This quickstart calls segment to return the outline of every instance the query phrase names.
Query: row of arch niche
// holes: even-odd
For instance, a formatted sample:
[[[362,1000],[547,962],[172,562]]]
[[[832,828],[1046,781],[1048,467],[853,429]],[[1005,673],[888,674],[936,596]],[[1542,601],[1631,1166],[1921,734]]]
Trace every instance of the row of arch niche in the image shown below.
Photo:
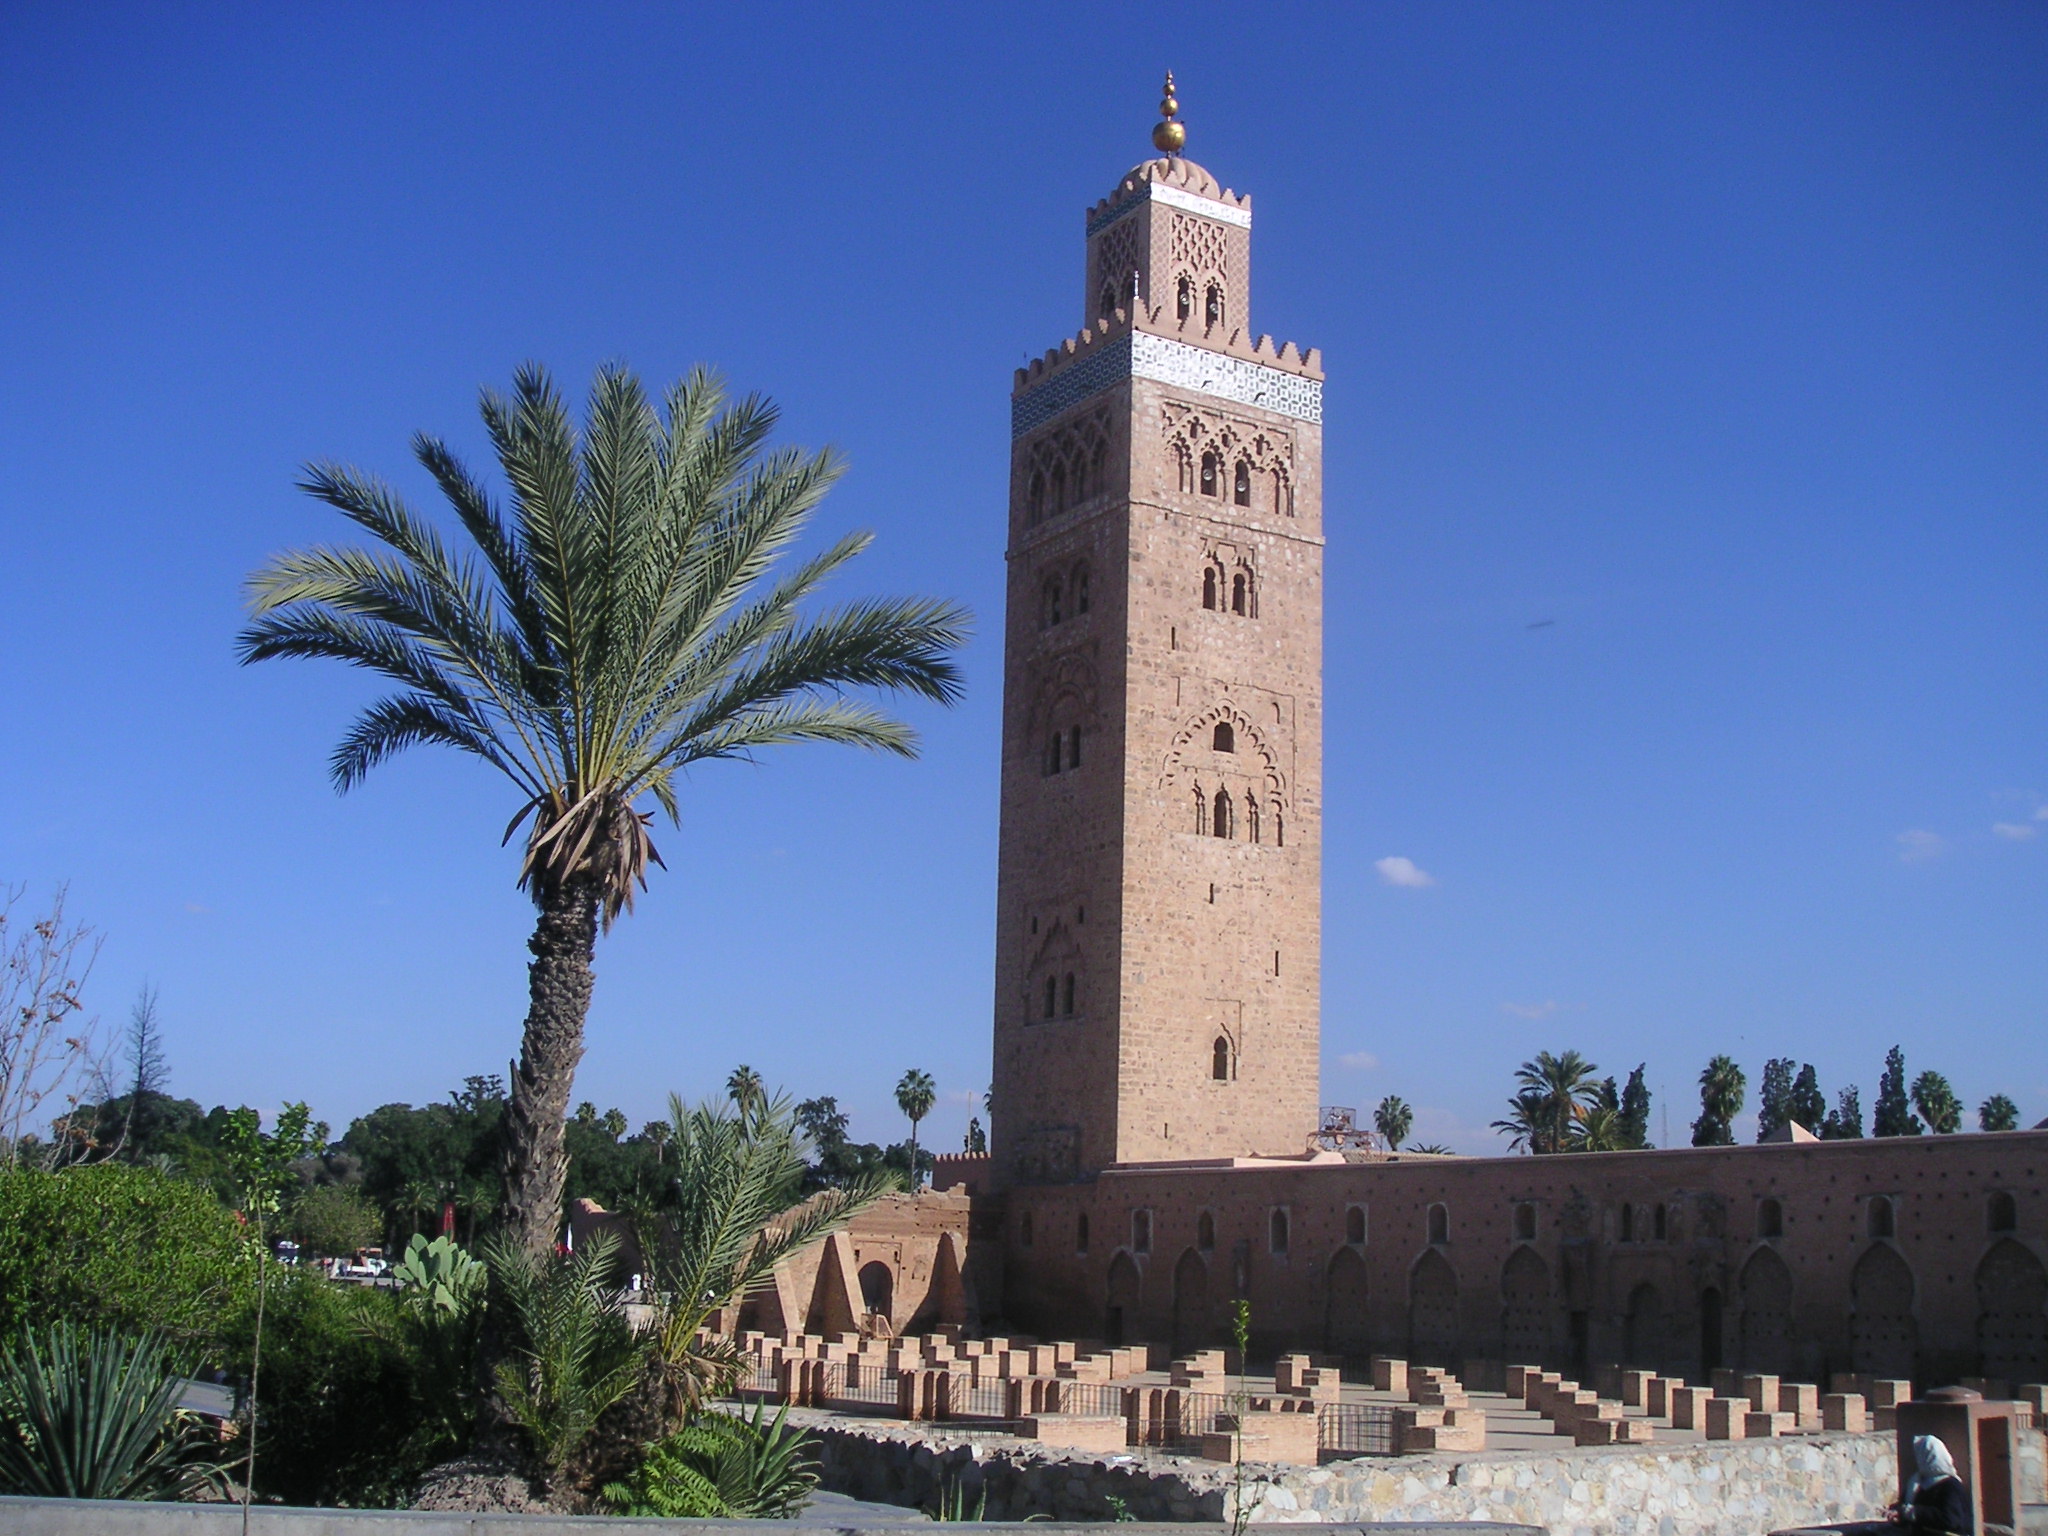
[[[1646,1280],[1630,1288],[1621,1319],[1621,1365],[1675,1374],[1718,1366],[1728,1354],[1744,1369],[1782,1375],[1817,1374],[1822,1362],[1802,1357],[1793,1311],[1793,1276],[1782,1257],[1762,1247],[1747,1260],[1738,1279],[1732,1339],[1723,1339],[1723,1302],[1718,1288],[1704,1288],[1690,1309],[1698,1322],[1698,1338],[1658,1285]],[[1432,1247],[1410,1269],[1406,1341],[1375,1337],[1370,1321],[1370,1272],[1358,1247],[1348,1244],[1332,1254],[1324,1273],[1324,1348],[1353,1358],[1401,1347],[1418,1363],[1451,1364],[1463,1357],[1459,1282],[1449,1259]],[[2001,1238],[1985,1253],[1976,1270],[1977,1350],[1982,1375],[2018,1382],[2048,1376],[2048,1265],[2013,1238]],[[1913,1273],[1896,1249],[1880,1243],[1867,1248],[1850,1275],[1850,1368],[1874,1376],[1905,1379],[1915,1374],[1918,1341]],[[1505,1261],[1500,1277],[1500,1347],[1504,1359],[1549,1365],[1584,1365],[1562,1357],[1585,1352],[1584,1335],[1568,1328],[1548,1263],[1533,1248],[1522,1246]],[[1224,1321],[1211,1307],[1210,1253],[1214,1250],[1213,1219],[1204,1211],[1205,1241],[1182,1251],[1173,1271],[1172,1328],[1177,1353],[1218,1340]],[[1139,1271],[1129,1260],[1123,1295],[1111,1299],[1134,1320],[1141,1290]]]
[[[1201,298],[1202,325],[1206,334],[1227,323],[1227,301],[1224,288],[1220,282],[1212,280],[1202,287]],[[1197,304],[1197,283],[1191,275],[1181,274],[1175,280],[1174,295],[1175,318],[1183,327],[1194,316]]]
[[[1241,839],[1256,845],[1265,841],[1269,827],[1274,846],[1284,846],[1284,817],[1276,796],[1263,809],[1255,791],[1247,789],[1235,797],[1227,787],[1220,787],[1212,794],[1207,793],[1198,781],[1193,789],[1195,821],[1194,830],[1199,834],[1227,840]]]
[[[1248,562],[1241,560],[1228,571],[1221,560],[1213,556],[1204,565],[1201,589],[1201,599],[1203,610],[1221,612],[1254,619],[1258,617],[1258,588],[1254,570]]]
[[[1047,434],[1032,446],[1025,490],[1027,524],[1032,525],[1064,513],[1105,490],[1110,438],[1108,412],[1098,411]]]
[[[1064,623],[1067,618],[1085,616],[1090,610],[1090,572],[1088,563],[1078,561],[1070,570],[1048,572],[1041,585],[1039,621],[1041,629],[1049,629]]]
[[[801,1331],[828,1336],[857,1332],[870,1335],[919,1332],[968,1322],[977,1309],[963,1269],[958,1241],[952,1232],[940,1234],[924,1294],[914,1298],[902,1294],[898,1266],[878,1260],[856,1262],[850,1237],[842,1231],[825,1240],[818,1248],[818,1265],[801,1318]],[[769,1286],[749,1297],[740,1310],[740,1327],[767,1330],[784,1322],[779,1286]]]

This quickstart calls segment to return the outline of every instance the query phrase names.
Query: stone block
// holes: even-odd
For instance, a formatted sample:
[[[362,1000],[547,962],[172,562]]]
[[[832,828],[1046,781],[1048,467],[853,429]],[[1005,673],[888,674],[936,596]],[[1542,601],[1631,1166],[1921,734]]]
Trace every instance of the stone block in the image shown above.
[[[1451,1422],[1448,1418],[1443,1423],[1402,1428],[1397,1431],[1397,1449],[1402,1455],[1434,1451],[1479,1451],[1485,1449],[1485,1419],[1480,1415],[1476,1421]]]
[[[1895,1431],[1897,1427],[1898,1410],[1896,1406],[1874,1408],[1871,1412],[1871,1422],[1874,1430],[1887,1433]]]
[[[1040,1414],[1022,1419],[1017,1426],[1019,1435],[1057,1448],[1097,1454],[1120,1454],[1126,1449],[1127,1425],[1122,1417],[1102,1415],[1063,1414]]]
[[[1509,1364],[1504,1368],[1502,1391],[1504,1395],[1512,1399],[1525,1398],[1527,1381],[1530,1376],[1542,1374],[1539,1367],[1517,1364]]]
[[[1375,1390],[1394,1393],[1405,1396],[1408,1389],[1408,1366],[1405,1360],[1375,1355],[1370,1363],[1372,1385]]]
[[[1056,1368],[1060,1377],[1078,1382],[1107,1383],[1112,1379],[1112,1361],[1108,1355],[1091,1355],[1061,1364]]]
[[[1869,1433],[1872,1427],[1871,1416],[1864,1397],[1859,1393],[1830,1393],[1821,1400],[1822,1427],[1826,1430],[1853,1433]]]
[[[2037,1383],[2020,1384],[2015,1390],[2015,1400],[2027,1404],[2038,1426],[2048,1414],[2048,1385]]]
[[[1776,1408],[1778,1412],[1792,1414],[1799,1428],[1810,1429],[1820,1427],[1819,1389],[1815,1384],[1786,1382],[1780,1385]]]
[[[1643,1370],[1627,1369],[1620,1373],[1619,1399],[1626,1407],[1641,1408],[1646,1407],[1648,1383],[1655,1379],[1655,1373]]]
[[[1667,1419],[1671,1417],[1671,1395],[1674,1390],[1683,1387],[1683,1383],[1675,1378],[1654,1376],[1645,1384],[1644,1410],[1653,1417]]]
[[[1302,1374],[1314,1367],[1307,1353],[1287,1353],[1276,1358],[1274,1371],[1275,1391],[1285,1394],[1291,1394],[1299,1390],[1299,1380]]]
[[[1780,1379],[1777,1375],[1750,1373],[1741,1377],[1738,1395],[1747,1399],[1753,1411],[1776,1412]]]
[[[1588,1418],[1579,1420],[1573,1427],[1574,1443],[1579,1446],[1596,1446],[1645,1443],[1652,1437],[1652,1427],[1641,1420],[1632,1420],[1618,1415],[1610,1418]]]
[[[1750,1411],[1747,1398],[1714,1396],[1707,1399],[1704,1428],[1705,1437],[1710,1440],[1726,1440],[1745,1439],[1747,1434],[1746,1419]]]
[[[1765,1412],[1752,1410],[1743,1415],[1743,1438],[1750,1439],[1777,1438],[1790,1433],[1796,1428],[1796,1419],[1794,1415],[1781,1412]]]

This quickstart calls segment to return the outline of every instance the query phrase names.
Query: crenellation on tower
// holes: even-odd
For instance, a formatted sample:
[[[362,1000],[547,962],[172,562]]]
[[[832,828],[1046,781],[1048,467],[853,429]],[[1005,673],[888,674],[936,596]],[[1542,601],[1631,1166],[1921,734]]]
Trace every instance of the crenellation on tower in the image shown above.
[[[1223,189],[1203,167],[1174,154],[1136,167],[1086,218],[1085,279],[1103,312],[1015,375],[995,1013],[994,1151],[998,1177],[1011,1183],[1061,1182],[1140,1162],[1300,1154],[1316,1120],[1319,1053],[1322,532],[1320,528],[1321,354],[1249,333],[1250,198]],[[1185,142],[1168,89],[1169,143]]]

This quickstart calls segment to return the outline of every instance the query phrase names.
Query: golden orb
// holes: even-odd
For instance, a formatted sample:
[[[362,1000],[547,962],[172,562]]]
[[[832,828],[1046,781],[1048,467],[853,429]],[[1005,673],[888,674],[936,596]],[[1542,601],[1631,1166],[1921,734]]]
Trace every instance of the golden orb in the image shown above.
[[[1157,149],[1167,155],[1178,155],[1186,144],[1186,130],[1184,125],[1176,120],[1179,109],[1172,73],[1168,71],[1165,77],[1160,112],[1162,119],[1152,130],[1152,140]]]

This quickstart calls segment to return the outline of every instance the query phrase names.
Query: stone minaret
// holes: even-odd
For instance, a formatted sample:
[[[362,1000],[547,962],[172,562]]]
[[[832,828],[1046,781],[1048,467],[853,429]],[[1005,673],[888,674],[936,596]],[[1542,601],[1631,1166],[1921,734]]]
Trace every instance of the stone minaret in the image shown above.
[[[995,1018],[993,1142],[998,1177],[1012,1184],[1070,1180],[1119,1163],[1301,1152],[1316,1123],[1318,1083],[1322,686],[1321,359],[1249,328],[1251,204],[1178,153],[1185,139],[1170,78],[1153,142],[1165,153],[1136,167],[1087,215],[1083,330],[1016,374],[1013,398]]]

